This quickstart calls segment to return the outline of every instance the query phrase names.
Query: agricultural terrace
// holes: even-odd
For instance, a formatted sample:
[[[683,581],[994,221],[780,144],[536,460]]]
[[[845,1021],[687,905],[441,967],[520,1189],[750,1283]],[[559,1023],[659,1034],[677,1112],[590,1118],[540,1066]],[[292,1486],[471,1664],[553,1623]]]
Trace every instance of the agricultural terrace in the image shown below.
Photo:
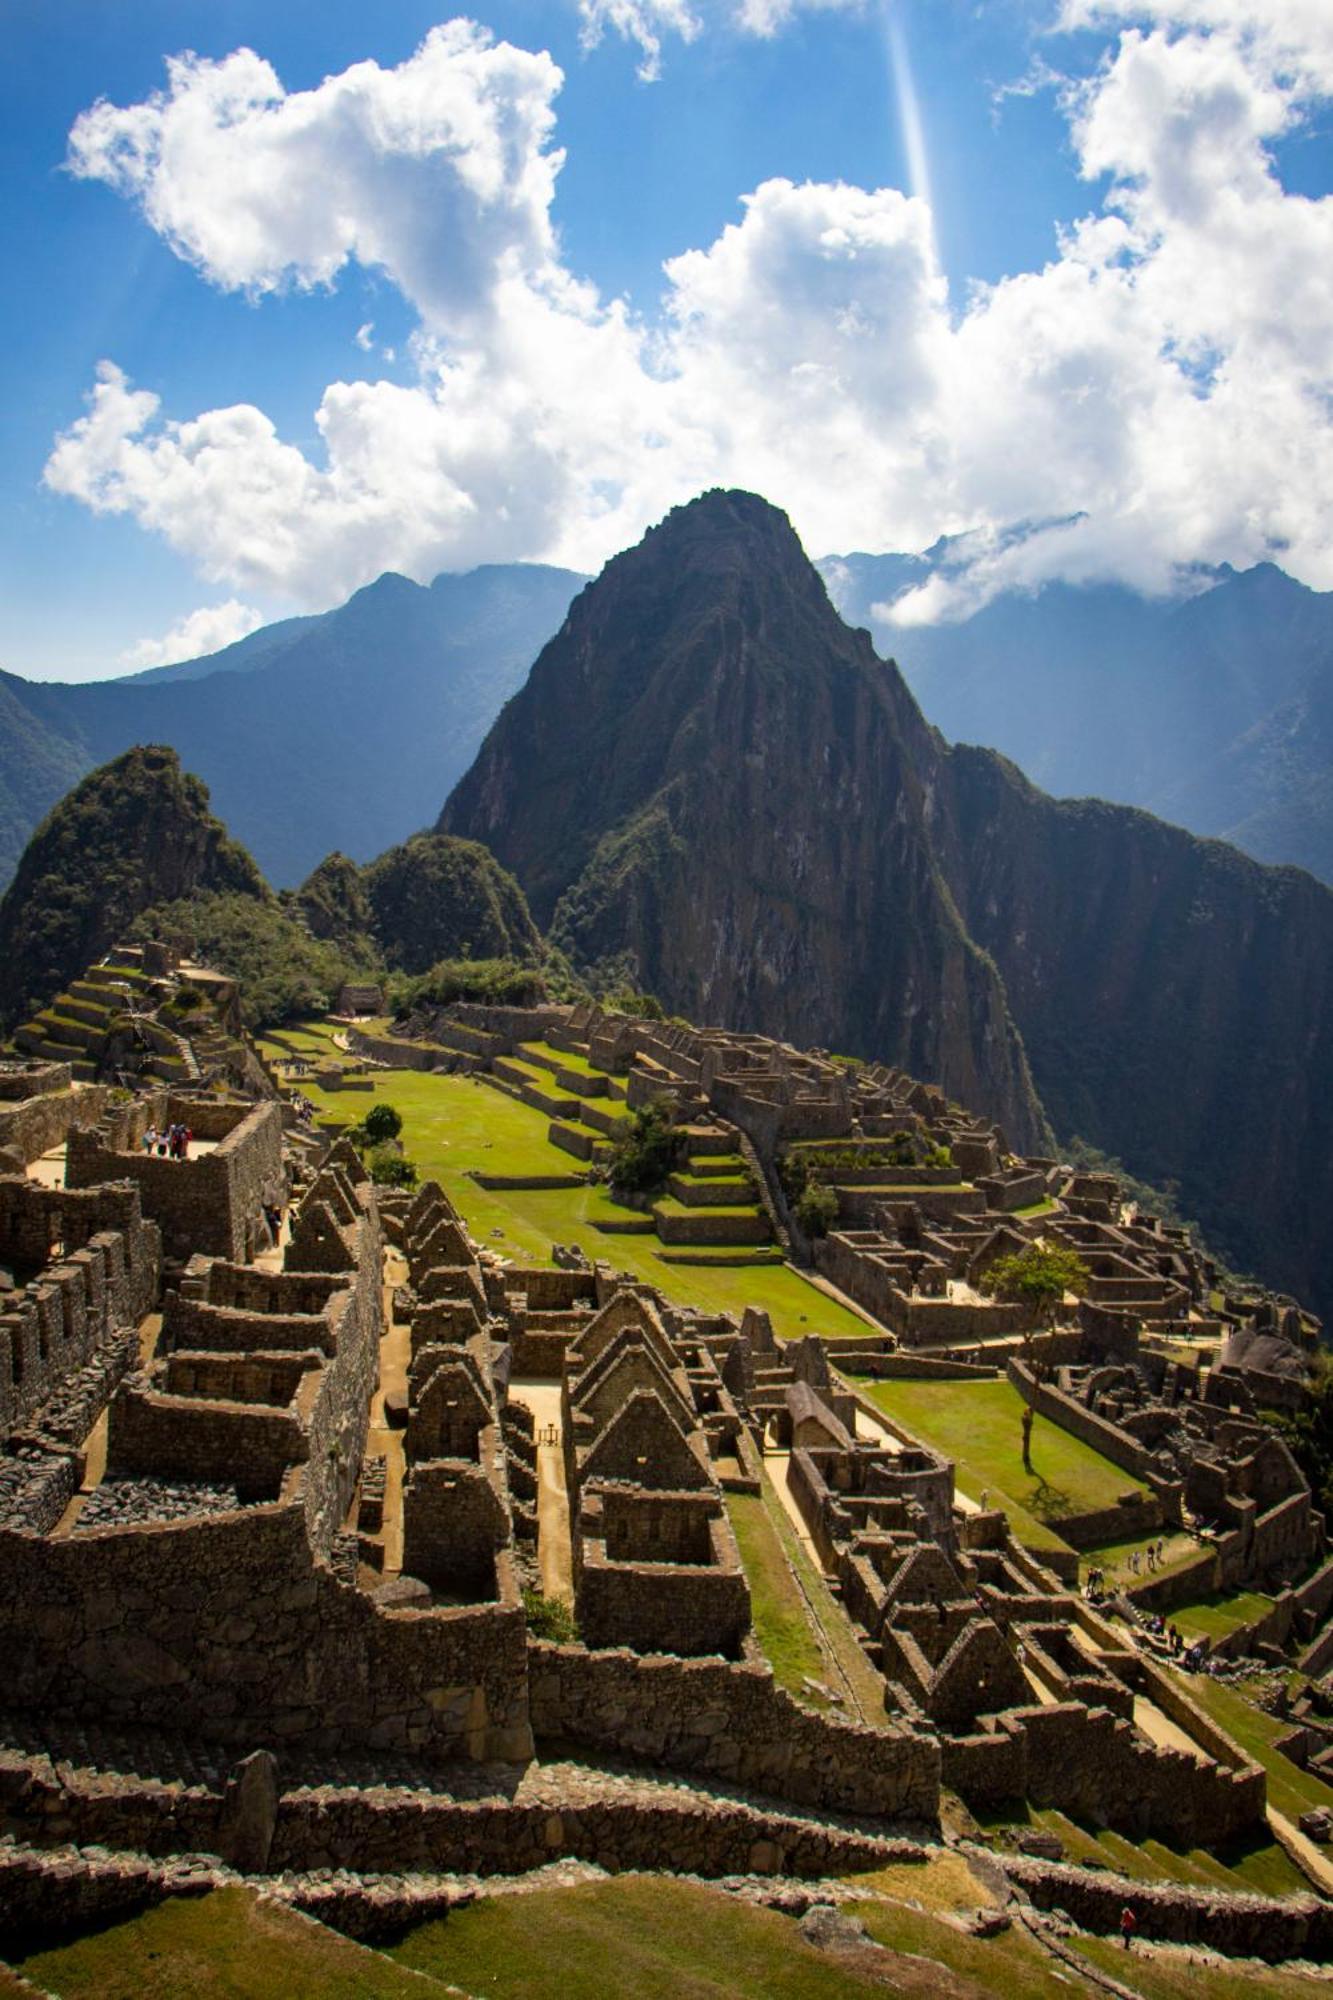
[[[587,1254],[654,1285],[676,1304],[740,1315],[748,1305],[767,1311],[780,1340],[815,1332],[832,1341],[867,1337],[867,1321],[829,1297],[786,1263],[750,1265],[713,1260],[684,1264],[665,1260],[656,1237],[604,1233],[596,1224],[626,1217],[598,1183],[551,1189],[485,1190],[469,1177],[472,1169],[500,1176],[569,1176],[579,1164],[548,1141],[549,1116],[474,1078],[404,1070],[364,1069],[352,1079],[360,1088],[324,1089],[313,1076],[298,1078],[295,1086],[315,1104],[319,1123],[338,1129],[360,1122],[375,1101],[390,1101],[403,1116],[402,1144],[423,1178],[436,1180],[457,1206],[478,1242],[520,1262],[550,1262],[552,1243],[576,1244]],[[324,1024],[308,1024],[259,1036],[258,1045],[268,1059],[293,1056],[357,1069],[356,1061],[333,1043],[333,1030]]]
[[[1036,1550],[1063,1546],[1058,1533],[1060,1518],[1113,1506],[1125,1491],[1146,1492],[1143,1484],[1041,1415],[1035,1417],[1031,1442],[1031,1473],[1022,1464],[1022,1399],[1007,1379],[992,1381],[862,1381],[857,1385],[890,1419],[955,1461],[958,1490],[976,1502],[985,1491],[991,1503],[1004,1508],[1020,1541]]]

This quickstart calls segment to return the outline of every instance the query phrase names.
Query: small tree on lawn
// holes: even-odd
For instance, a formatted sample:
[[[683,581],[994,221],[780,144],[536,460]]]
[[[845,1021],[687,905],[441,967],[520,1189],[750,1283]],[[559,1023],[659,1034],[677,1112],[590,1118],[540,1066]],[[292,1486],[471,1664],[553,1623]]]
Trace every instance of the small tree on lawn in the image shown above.
[[[397,1138],[401,1135],[403,1121],[401,1115],[394,1106],[385,1101],[374,1105],[366,1115],[362,1128],[368,1141],[377,1146]]]
[[[1039,1325],[1051,1325],[1067,1292],[1081,1297],[1086,1291],[1091,1273],[1079,1254],[1063,1246],[1036,1243],[998,1258],[978,1282],[980,1290],[998,1299],[1028,1306]]]

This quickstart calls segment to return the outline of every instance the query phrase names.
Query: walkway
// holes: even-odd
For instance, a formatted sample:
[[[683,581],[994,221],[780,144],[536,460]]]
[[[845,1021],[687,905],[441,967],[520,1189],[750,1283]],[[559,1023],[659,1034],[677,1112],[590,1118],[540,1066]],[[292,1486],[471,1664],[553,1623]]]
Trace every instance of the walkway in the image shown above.
[[[385,1252],[383,1292],[385,1331],[380,1343],[379,1374],[371,1405],[366,1457],[383,1457],[387,1471],[383,1508],[383,1526],[379,1536],[384,1548],[383,1577],[387,1580],[401,1575],[403,1555],[403,1489],[405,1469],[403,1430],[388,1426],[385,1409],[385,1396],[394,1392],[406,1399],[410,1349],[410,1331],[406,1323],[393,1320],[393,1295],[395,1287],[405,1282],[409,1273],[406,1260],[397,1250],[390,1249]]]
[[[543,1594],[572,1606],[574,1601],[570,1510],[561,1437],[561,1385],[558,1381],[512,1378],[509,1384],[509,1400],[524,1404],[533,1415],[537,1441],[538,1508],[538,1559]]]

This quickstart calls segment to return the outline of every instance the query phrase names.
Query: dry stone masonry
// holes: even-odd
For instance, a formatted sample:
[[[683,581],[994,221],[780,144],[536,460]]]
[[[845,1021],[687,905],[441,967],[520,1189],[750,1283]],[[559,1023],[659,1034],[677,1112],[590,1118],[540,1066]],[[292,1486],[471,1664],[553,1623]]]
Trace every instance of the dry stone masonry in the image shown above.
[[[770,1042],[582,1008],[453,1009],[399,1038],[404,1061],[466,1066],[546,1112],[576,1174],[588,1171],[635,1107],[665,1102],[680,1141],[669,1195],[607,1228],[608,1259],[516,1264],[479,1245],[441,1188],[376,1189],[348,1140],[298,1134],[273,1096],[93,1082],[39,1053],[0,1072],[0,1811],[0,1879],[21,1921],[106,1910],[178,1889],[202,1853],[211,1879],[284,1877],[293,1900],[367,1929],[387,1907],[380,1877],[509,1874],[551,1862],[812,1876],[882,1865],[900,1828],[936,1829],[942,1784],[979,1811],[1017,1797],[1126,1834],[1194,1847],[1253,1832],[1265,1816],[1265,1776],[1077,1591],[1077,1549],[1184,1525],[1195,1530],[1207,1589],[1261,1584],[1276,1594],[1263,1645],[1320,1648],[1333,1598],[1324,1524],[1290,1455],[1258,1412],[1298,1408],[1317,1325],[1293,1303],[1229,1289],[1184,1233],[1137,1214],[1112,1179],[1010,1154],[1002,1133],[895,1071],[847,1065]],[[994,1508],[961,1501],[951,1460],[872,1410],[866,1378],[999,1382],[1127,1474],[1132,1502],[1064,1522],[1065,1555],[1048,1562]],[[859,1717],[779,1687],[758,1643],[733,1513],[770,1489],[778,1462],[823,1604],[861,1654]],[[613,1268],[616,1226],[654,1233],[666,1257],[796,1258],[864,1311],[864,1340],[779,1342],[766,1315],[690,1312]],[[1050,1331],[980,1289],[993,1258],[1042,1238],[1078,1249],[1092,1273],[1087,1296]],[[1333,1732],[1313,1695],[1291,1717],[1312,1768],[1333,1752]],[[143,1151],[149,1124],[188,1123],[199,1149],[185,1161]],[[834,1190],[832,1227],[808,1239],[798,1198],[813,1180]],[[1171,1607],[1174,1572],[1144,1582],[1138,1612]],[[1144,1727],[1145,1704],[1167,1714],[1198,1752]],[[544,1637],[560,1598],[577,1638]],[[63,1145],[64,1186],[41,1170]],[[1325,1936],[1307,1913],[1290,1934]]]

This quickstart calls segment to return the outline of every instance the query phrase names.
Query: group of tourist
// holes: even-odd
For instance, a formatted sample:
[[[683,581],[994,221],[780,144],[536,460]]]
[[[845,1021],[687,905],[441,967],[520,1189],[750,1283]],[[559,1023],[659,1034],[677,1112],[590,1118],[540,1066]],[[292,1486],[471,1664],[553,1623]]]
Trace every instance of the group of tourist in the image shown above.
[[[296,1092],[289,1101],[296,1114],[298,1122],[303,1129],[310,1129],[313,1123],[315,1108],[312,1102],[302,1093]]]
[[[150,1125],[143,1135],[142,1146],[145,1153],[176,1159],[188,1159],[193,1136],[191,1130],[184,1123],[176,1122],[160,1130]]]
[[[1158,1613],[1148,1616],[1146,1628],[1150,1635],[1165,1642],[1173,1658],[1177,1658],[1187,1654],[1186,1642],[1175,1624],[1167,1624],[1162,1614]],[[1188,1648],[1189,1655],[1197,1651],[1201,1659],[1206,1649],[1204,1642],[1196,1642],[1195,1646]]]
[[[1165,1539],[1161,1538],[1149,1544],[1146,1550],[1141,1554],[1136,1550],[1131,1552],[1128,1558],[1128,1566],[1132,1574],[1136,1576],[1146,1573],[1152,1573],[1165,1567]]]

